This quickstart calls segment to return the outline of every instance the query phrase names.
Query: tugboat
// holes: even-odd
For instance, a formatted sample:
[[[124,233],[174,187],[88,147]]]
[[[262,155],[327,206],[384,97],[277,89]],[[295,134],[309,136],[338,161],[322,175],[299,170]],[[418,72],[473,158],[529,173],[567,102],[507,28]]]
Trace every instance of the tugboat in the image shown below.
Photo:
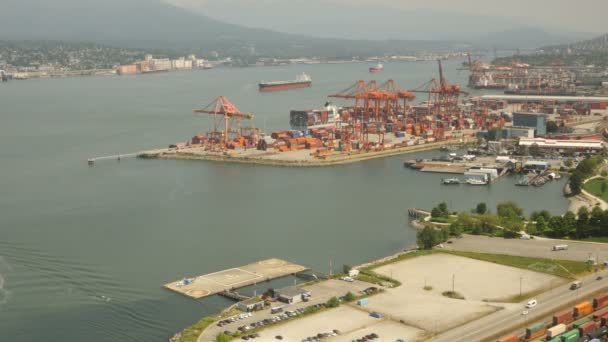
[[[369,70],[370,73],[378,73],[382,71],[383,70],[383,66],[380,62],[373,67],[370,67]]]
[[[456,178],[451,178],[443,179],[442,177],[442,184],[447,185],[452,185],[461,184],[461,183],[460,179]]]

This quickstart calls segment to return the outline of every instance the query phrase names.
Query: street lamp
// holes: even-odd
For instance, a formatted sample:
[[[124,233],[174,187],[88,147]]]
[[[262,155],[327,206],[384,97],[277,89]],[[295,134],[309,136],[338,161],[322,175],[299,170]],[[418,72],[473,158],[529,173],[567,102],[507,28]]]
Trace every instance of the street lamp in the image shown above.
[[[520,289],[519,293],[520,291],[519,295],[521,299],[522,293],[522,284],[523,276],[520,276]]]

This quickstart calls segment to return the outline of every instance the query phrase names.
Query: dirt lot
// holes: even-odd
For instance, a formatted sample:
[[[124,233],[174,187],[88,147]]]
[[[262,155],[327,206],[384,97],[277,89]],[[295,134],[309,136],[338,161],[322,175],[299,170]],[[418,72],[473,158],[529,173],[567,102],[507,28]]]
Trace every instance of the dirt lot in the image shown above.
[[[490,304],[483,301],[485,299],[499,301],[519,294],[521,277],[522,293],[550,287],[561,282],[559,278],[548,275],[446,254],[433,254],[403,261],[378,268],[377,272],[395,278],[403,283],[400,287],[389,289],[383,294],[371,298],[367,309],[381,312],[396,321],[402,321],[410,325],[432,332],[442,331],[497,310],[504,304]],[[452,289],[452,281],[454,281],[454,290],[464,296],[466,300],[447,299],[441,293]],[[434,287],[431,291],[423,290],[426,278],[426,285]]]
[[[598,257],[599,263],[608,260],[608,244],[604,243],[593,243],[568,241],[539,238],[528,240],[514,239],[492,238],[481,236],[466,235],[460,239],[452,239],[453,244],[444,244],[444,248],[450,250],[454,250],[501,254],[525,256],[578,261],[586,261],[591,254],[594,257]],[[551,247],[558,244],[568,244],[568,250],[560,251],[551,251]]]

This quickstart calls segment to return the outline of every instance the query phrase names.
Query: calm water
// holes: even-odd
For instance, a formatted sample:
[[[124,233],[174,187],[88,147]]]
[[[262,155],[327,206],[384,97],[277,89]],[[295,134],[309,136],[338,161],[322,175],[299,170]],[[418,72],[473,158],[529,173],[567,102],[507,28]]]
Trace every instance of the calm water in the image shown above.
[[[319,107],[326,101],[325,95],[345,89],[357,79],[369,79],[366,64],[352,64],[211,70],[140,76],[16,81],[0,85],[0,340],[23,341],[162,341],[180,329],[226,305],[225,299],[212,298],[197,302],[159,288],[161,284],[184,276],[211,272],[274,256],[327,271],[330,259],[337,265],[362,263],[395,252],[415,242],[415,231],[407,225],[406,208],[413,207],[429,208],[444,200],[455,210],[468,209],[483,201],[493,207],[499,201],[516,200],[529,211],[546,208],[555,213],[565,210],[567,203],[561,195],[563,181],[537,189],[513,186],[514,179],[505,179],[489,187],[439,186],[441,175],[417,173],[401,166],[405,158],[439,155],[439,151],[368,161],[350,165],[312,169],[294,169],[198,162],[133,159],[101,162],[88,168],[86,158],[165,146],[206,130],[209,119],[192,115],[192,109],[206,105],[219,95],[225,95],[244,111],[256,113],[255,125],[271,129],[288,127],[288,110]],[[436,63],[388,63],[380,77],[393,77],[402,88],[413,88],[436,76]],[[304,70],[315,80],[312,88],[279,93],[258,94],[257,81],[291,79]],[[447,63],[447,79],[464,84],[467,74],[456,72],[457,63]]]

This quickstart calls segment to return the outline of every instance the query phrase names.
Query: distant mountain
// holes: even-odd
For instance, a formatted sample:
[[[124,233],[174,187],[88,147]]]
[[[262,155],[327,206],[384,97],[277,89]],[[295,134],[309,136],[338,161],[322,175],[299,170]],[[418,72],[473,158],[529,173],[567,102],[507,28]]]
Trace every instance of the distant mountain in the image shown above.
[[[605,34],[598,37],[588,40],[557,46],[548,47],[544,49],[551,50],[557,49],[564,50],[570,49],[575,52],[608,52],[608,34]]]
[[[530,27],[522,28],[490,33],[473,38],[471,42],[476,46],[485,47],[518,48],[527,49],[538,48],[542,46],[562,44],[570,42],[574,40],[588,38],[590,34],[569,32],[564,33],[548,32],[538,28]]]
[[[261,55],[284,56],[318,55],[331,57],[358,55],[362,56],[405,53],[422,50],[443,50],[467,47],[466,44],[443,41],[393,40],[389,41],[351,40],[339,39],[323,39],[291,34],[285,34],[265,29],[247,28],[218,21],[203,15],[164,3],[159,0],[106,0],[102,1],[84,0],[28,0],[4,0],[0,25],[0,39],[9,40],[44,40],[89,41],[111,45],[138,48],[150,48],[207,52],[213,50],[232,55]]]

